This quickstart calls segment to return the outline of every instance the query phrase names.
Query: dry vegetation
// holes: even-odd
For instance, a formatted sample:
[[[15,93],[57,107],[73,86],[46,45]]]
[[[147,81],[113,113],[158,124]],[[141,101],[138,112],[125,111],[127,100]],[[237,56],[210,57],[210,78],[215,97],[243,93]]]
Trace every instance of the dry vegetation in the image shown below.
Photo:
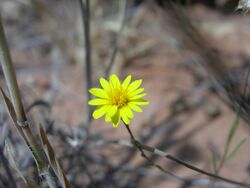
[[[221,188],[250,187],[250,123],[249,86],[250,37],[249,33],[250,21],[247,11],[247,1],[240,1],[244,11],[234,11],[239,2],[234,0],[194,1],[177,1],[173,4],[167,1],[113,0],[0,0],[0,11],[2,23],[0,29],[1,94],[0,115],[0,188],[70,187],[74,188],[91,187],[98,188],[129,187],[210,187]],[[136,113],[129,127],[122,125],[115,129],[103,119],[93,120],[91,115],[92,109],[86,103],[91,97],[87,91],[90,87],[98,86],[98,79],[102,76],[108,78],[111,73],[116,73],[123,80],[129,73],[136,79],[143,79],[143,83],[150,105],[144,107],[144,113]]]

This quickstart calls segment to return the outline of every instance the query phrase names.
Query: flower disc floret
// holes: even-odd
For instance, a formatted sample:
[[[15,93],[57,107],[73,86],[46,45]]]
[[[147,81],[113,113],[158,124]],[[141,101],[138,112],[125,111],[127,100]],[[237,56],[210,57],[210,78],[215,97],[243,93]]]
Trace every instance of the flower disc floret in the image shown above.
[[[122,83],[120,81],[116,74],[112,74],[109,79],[109,81],[103,78],[99,80],[102,88],[93,88],[88,91],[96,97],[88,102],[89,105],[97,106],[93,113],[93,119],[97,119],[105,115],[105,122],[112,122],[113,127],[117,127],[121,119],[125,124],[129,125],[131,120],[134,116],[133,111],[138,112],[142,112],[140,106],[149,104],[149,102],[142,98],[147,94],[143,92],[145,88],[139,88],[143,80],[136,80],[131,82],[131,75],[127,76]]]
[[[113,92],[111,92],[109,97],[111,102],[110,105],[114,105],[118,107],[118,108],[122,108],[123,106],[127,105],[128,101],[128,97],[124,91],[123,92],[122,88],[117,88],[116,90],[115,88]]]

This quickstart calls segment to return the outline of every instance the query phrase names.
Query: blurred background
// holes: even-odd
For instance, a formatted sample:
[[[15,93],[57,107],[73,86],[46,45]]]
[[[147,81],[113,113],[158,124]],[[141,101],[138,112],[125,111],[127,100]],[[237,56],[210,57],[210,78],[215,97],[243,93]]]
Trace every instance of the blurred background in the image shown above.
[[[245,9],[235,11],[238,6],[239,0],[179,0],[174,1],[126,0],[93,0],[89,1],[73,0],[0,0],[0,11],[24,104],[35,133],[39,124],[44,126],[58,158],[72,187],[101,187],[105,188],[122,187],[130,188],[139,187],[169,187],[173,188],[200,187],[237,187],[230,184],[216,184],[214,180],[174,162],[149,152],[148,156],[162,167],[176,176],[172,176],[162,172],[150,165],[140,155],[138,151],[119,144],[121,140],[131,139],[124,126],[114,129],[102,119],[93,121],[89,116],[91,109],[87,106],[88,96],[87,89],[91,86],[99,86],[98,79],[115,72],[122,79],[131,74],[134,79],[143,79],[143,85],[147,94],[146,99],[150,101],[150,105],[143,108],[145,112],[135,114],[130,127],[137,139],[144,144],[157,148],[204,170],[241,182],[250,183],[250,117],[249,73],[250,51],[250,19]],[[24,187],[22,176],[30,180],[41,187],[46,187],[44,180],[38,173],[30,153],[13,127],[3,104],[1,102],[0,110],[0,187],[14,187],[10,183],[9,174],[13,176],[17,187]],[[232,126],[236,127],[229,147],[225,146]],[[0,85],[6,90],[5,81],[1,70]],[[238,109],[240,121],[235,121]],[[233,155],[225,160],[226,152]],[[11,172],[7,173],[4,161]],[[250,6],[244,3],[239,5]],[[8,139],[8,148],[5,146]]]

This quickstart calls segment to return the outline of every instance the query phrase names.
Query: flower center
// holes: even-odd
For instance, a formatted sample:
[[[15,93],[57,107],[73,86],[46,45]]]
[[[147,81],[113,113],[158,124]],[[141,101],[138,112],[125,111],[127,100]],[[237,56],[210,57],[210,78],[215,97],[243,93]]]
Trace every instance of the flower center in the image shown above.
[[[111,101],[111,105],[115,105],[119,108],[121,108],[127,104],[128,102],[128,98],[126,94],[126,92],[125,94],[122,90],[118,89],[116,90],[112,93],[110,97]]]

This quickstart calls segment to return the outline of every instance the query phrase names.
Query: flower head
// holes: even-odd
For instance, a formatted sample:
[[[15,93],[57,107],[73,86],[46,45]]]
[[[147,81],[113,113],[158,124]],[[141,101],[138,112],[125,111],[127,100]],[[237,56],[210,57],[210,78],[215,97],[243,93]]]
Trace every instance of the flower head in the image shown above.
[[[112,122],[114,128],[117,127],[120,121],[123,120],[125,124],[130,125],[130,120],[134,117],[133,111],[138,112],[142,112],[142,109],[138,106],[142,105],[146,105],[150,103],[142,98],[147,94],[143,92],[145,88],[139,88],[143,80],[136,80],[131,83],[131,75],[127,76],[122,83],[116,75],[112,74],[109,79],[109,83],[105,78],[100,78],[100,83],[103,88],[93,88],[88,91],[98,98],[93,99],[88,102],[89,105],[97,106],[93,113],[93,119],[97,119],[105,115],[105,122]]]

